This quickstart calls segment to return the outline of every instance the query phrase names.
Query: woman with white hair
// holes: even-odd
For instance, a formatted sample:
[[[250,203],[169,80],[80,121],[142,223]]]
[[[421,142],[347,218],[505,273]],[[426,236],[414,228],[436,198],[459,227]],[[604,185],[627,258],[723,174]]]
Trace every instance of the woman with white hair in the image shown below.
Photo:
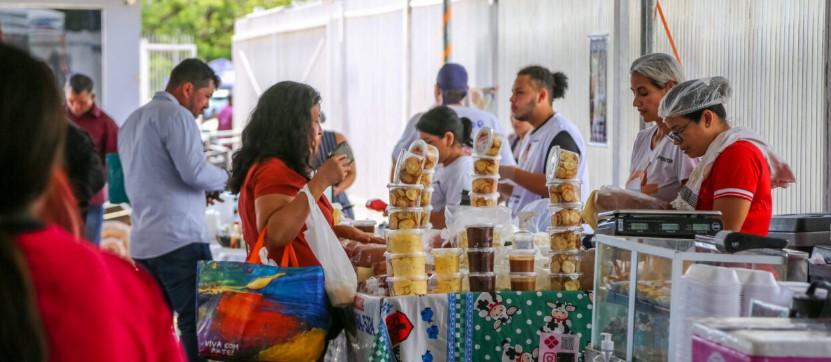
[[[794,175],[788,166],[751,130],[729,125],[724,104],[732,92],[728,79],[721,77],[714,77],[687,81],[679,84],[666,94],[659,105],[658,113],[671,131],[666,135],[690,157],[701,157],[701,161],[692,172],[688,181],[672,204],[676,209],[689,210],[716,210],[722,213],[724,229],[767,236],[772,210],[771,191],[773,187],[784,187],[795,181]]]
[[[674,200],[698,161],[687,156],[666,137],[669,130],[658,114],[658,106],[662,97],[676,85],[684,80],[684,75],[679,64],[671,56],[661,53],[653,53],[641,57],[634,61],[630,68],[630,82],[633,95],[633,105],[639,112],[644,121],[650,125],[639,132],[634,143],[630,166],[630,175],[626,183],[626,189],[644,193],[668,202]]]

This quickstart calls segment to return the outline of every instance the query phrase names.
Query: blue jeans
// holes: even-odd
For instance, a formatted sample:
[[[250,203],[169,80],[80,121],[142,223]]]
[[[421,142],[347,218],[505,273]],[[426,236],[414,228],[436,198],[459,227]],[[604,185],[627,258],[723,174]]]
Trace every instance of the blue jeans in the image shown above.
[[[196,333],[196,323],[197,313],[196,309],[197,281],[196,267],[199,260],[213,260],[208,243],[192,243],[158,257],[149,259],[136,259],[135,261],[146,268],[156,279],[162,288],[167,298],[168,304],[178,315],[177,320],[180,333],[180,339],[190,362],[207,361],[198,356],[198,343]]]
[[[103,211],[104,213],[103,205],[89,205],[86,212],[85,223],[85,235],[86,239],[96,245],[100,245],[101,232],[103,220]]]

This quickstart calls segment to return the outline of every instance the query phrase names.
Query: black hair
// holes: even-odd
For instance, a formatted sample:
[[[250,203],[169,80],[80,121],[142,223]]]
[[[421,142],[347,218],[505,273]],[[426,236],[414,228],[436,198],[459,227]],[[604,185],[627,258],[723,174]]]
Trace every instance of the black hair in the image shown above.
[[[242,146],[233,156],[231,177],[228,183],[229,189],[234,193],[239,193],[242,187],[249,169],[253,164],[271,158],[279,158],[291,169],[309,179],[311,170],[310,157],[312,122],[310,109],[321,101],[319,93],[309,85],[290,81],[284,81],[271,86],[260,98],[250,117],[249,121],[242,133]]]
[[[461,103],[463,99],[467,96],[467,89],[459,89],[457,90],[446,90],[442,91],[442,100],[444,105]]]
[[[721,104],[716,104],[681,116],[697,123],[699,122],[705,110],[709,110],[717,115],[723,122],[727,123],[727,115],[725,107]]]
[[[94,84],[92,78],[80,73],[76,73],[71,75],[67,82],[67,86],[75,93],[92,92]]]
[[[28,211],[33,202],[45,192],[52,179],[52,171],[63,145],[67,123],[63,117],[61,93],[53,75],[46,64],[34,59],[19,49],[0,43],[0,69],[13,69],[0,78],[0,163],[4,168],[4,174],[0,178],[0,189],[13,191],[0,198],[0,284],[3,288],[0,298],[0,352],[4,360],[17,361],[47,361],[47,344],[26,262],[15,241],[22,220],[35,219]]]
[[[176,65],[171,72],[169,81],[166,88],[173,88],[187,82],[193,83],[196,88],[203,88],[209,86],[209,82],[213,81],[215,87],[220,87],[220,78],[216,74],[211,67],[201,60],[196,58],[188,58]]]
[[[472,132],[472,124],[471,120],[465,117],[458,117],[457,113],[451,108],[447,106],[437,106],[422,115],[416,125],[418,131],[441,137],[443,137],[447,132],[451,132],[454,136],[456,144],[472,147],[473,143],[471,132]]]
[[[555,99],[563,98],[568,87],[568,79],[566,75],[561,72],[552,72],[546,68],[538,65],[534,65],[523,68],[518,72],[517,76],[521,76],[526,75],[530,77],[535,88],[545,87],[550,95],[549,97],[551,102]]]

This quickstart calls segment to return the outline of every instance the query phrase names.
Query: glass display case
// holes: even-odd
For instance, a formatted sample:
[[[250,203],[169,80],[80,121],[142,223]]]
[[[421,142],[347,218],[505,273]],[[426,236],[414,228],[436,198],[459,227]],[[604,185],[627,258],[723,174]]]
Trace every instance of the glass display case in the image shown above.
[[[623,237],[604,235],[597,235],[593,238],[597,242],[594,287],[594,325],[592,329],[592,345],[597,346],[602,339],[601,333],[611,333],[615,344],[615,356],[630,361],[669,361],[674,354],[674,327],[680,321],[671,313],[673,305],[679,305],[681,294],[673,291],[673,286],[679,285],[684,272],[692,265],[698,263],[720,266],[727,266],[769,270],[783,277],[786,272],[785,258],[779,255],[735,254],[722,254],[714,246],[707,247],[688,239],[674,239]]]

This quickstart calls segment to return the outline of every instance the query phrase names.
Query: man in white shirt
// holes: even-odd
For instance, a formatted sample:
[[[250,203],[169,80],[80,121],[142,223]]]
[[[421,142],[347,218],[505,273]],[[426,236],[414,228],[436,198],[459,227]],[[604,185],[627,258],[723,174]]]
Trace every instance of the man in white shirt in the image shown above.
[[[512,89],[511,106],[512,115],[516,120],[529,122],[534,128],[519,147],[519,167],[503,164],[500,168],[500,177],[513,181],[514,185],[500,185],[500,192],[504,195],[510,195],[507,204],[514,216],[526,205],[534,201],[548,196],[546,174],[548,155],[551,149],[556,146],[579,154],[581,159],[577,177],[581,182],[581,200],[585,201],[589,190],[585,143],[576,125],[553,108],[553,100],[564,97],[568,85],[566,76],[559,72],[553,73],[541,66],[529,66],[519,71]]]
[[[462,65],[454,63],[446,63],[438,72],[434,93],[437,105],[446,105],[453,109],[460,118],[464,117],[470,119],[473,125],[471,136],[475,138],[478,131],[484,127],[492,128],[497,133],[501,135],[506,142],[502,143],[500,153],[502,165],[516,166],[515,162],[506,133],[496,117],[492,114],[475,108],[462,106],[463,102],[467,95],[469,89],[467,72]],[[394,163],[401,150],[406,149],[411,143],[419,138],[418,132],[415,126],[423,112],[419,112],[410,118],[401,137],[394,147],[392,158]]]

